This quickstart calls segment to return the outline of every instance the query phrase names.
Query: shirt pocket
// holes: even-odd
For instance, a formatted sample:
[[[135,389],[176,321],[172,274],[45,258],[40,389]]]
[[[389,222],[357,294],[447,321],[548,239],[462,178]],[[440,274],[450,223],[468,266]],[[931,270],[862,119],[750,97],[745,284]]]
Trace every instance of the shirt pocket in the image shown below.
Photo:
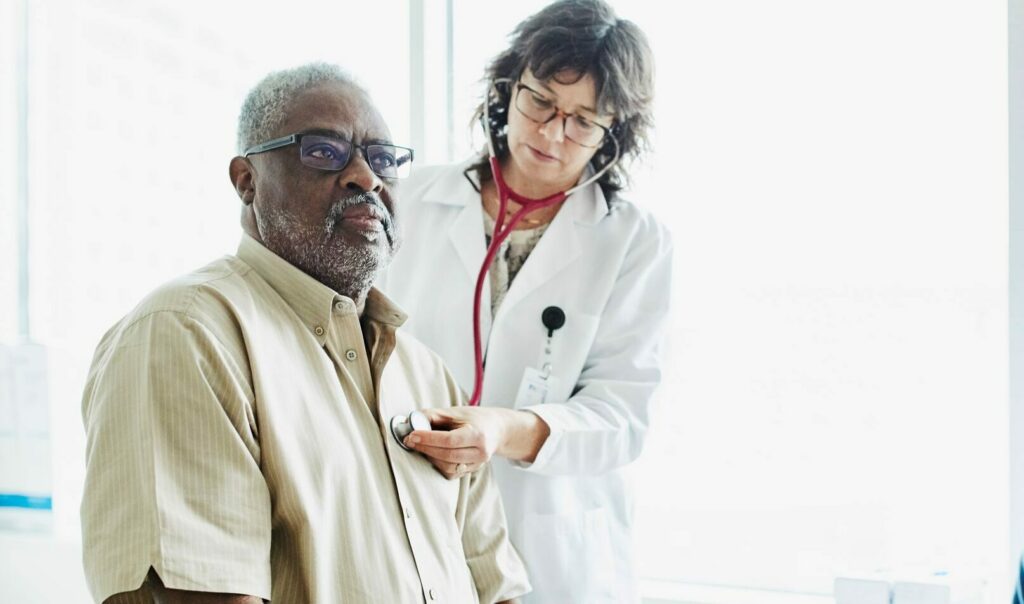
[[[607,509],[596,508],[579,514],[528,514],[523,521],[520,553],[525,562],[534,591],[533,595],[541,602],[588,603],[616,603],[616,570],[614,566]]]

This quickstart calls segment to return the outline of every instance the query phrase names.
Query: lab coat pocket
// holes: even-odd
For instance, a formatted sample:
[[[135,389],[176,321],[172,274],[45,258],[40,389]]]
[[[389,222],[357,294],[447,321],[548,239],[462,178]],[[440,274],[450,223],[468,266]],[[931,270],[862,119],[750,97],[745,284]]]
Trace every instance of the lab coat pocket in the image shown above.
[[[614,568],[607,509],[597,508],[578,514],[543,514],[527,515],[523,525],[523,541],[520,553],[525,561],[530,578],[535,587],[544,586],[534,594],[540,602],[589,603],[616,602],[616,569]]]

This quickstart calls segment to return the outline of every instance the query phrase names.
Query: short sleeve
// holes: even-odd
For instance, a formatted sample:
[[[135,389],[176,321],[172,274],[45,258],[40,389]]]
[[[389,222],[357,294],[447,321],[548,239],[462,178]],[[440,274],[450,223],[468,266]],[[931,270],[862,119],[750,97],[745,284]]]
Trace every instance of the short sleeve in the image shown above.
[[[226,345],[203,324],[182,312],[158,311],[108,333],[97,350],[83,399],[83,417],[87,436],[86,477],[81,511],[84,565],[92,596],[99,603],[112,594],[139,589],[152,566],[168,588],[271,597],[270,547],[271,539],[270,496],[260,469],[260,452],[251,384],[238,345]]]

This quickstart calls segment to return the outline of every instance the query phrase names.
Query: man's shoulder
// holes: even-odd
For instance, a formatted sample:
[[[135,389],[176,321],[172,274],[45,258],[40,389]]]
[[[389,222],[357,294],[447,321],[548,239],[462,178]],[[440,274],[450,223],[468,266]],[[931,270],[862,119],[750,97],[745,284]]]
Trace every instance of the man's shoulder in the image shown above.
[[[236,258],[227,256],[161,285],[143,299],[103,335],[94,354],[90,384],[113,363],[130,366],[141,364],[150,368],[158,357],[163,365],[186,357],[192,362],[197,350],[211,351],[215,347],[218,352],[232,358],[236,366],[245,368],[246,347],[239,326],[239,308],[246,308],[246,298],[252,299],[251,287],[246,278],[251,269]]]
[[[131,313],[140,316],[162,311],[167,311],[192,315],[201,314],[209,305],[209,301],[218,301],[223,305],[243,296],[251,296],[245,277],[252,269],[246,264],[234,256],[225,256],[202,267],[164,283],[144,298]]]
[[[233,323],[237,307],[245,306],[245,302],[254,296],[246,275],[253,269],[234,256],[225,256],[200,268],[162,284],[146,296],[112,328],[111,332],[123,332],[140,323],[153,322],[177,322],[194,321],[211,328],[227,323]]]

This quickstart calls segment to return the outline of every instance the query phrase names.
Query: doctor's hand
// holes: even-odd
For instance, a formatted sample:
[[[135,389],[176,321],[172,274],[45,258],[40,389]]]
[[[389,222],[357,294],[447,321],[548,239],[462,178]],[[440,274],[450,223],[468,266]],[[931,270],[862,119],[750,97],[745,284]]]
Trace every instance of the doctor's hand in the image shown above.
[[[515,460],[532,462],[551,431],[546,423],[533,413],[502,408],[478,407],[450,407],[421,410],[430,421],[433,431],[413,431],[404,441],[408,447],[424,454],[441,474],[450,479],[458,478],[467,473],[478,470],[495,454]]]

